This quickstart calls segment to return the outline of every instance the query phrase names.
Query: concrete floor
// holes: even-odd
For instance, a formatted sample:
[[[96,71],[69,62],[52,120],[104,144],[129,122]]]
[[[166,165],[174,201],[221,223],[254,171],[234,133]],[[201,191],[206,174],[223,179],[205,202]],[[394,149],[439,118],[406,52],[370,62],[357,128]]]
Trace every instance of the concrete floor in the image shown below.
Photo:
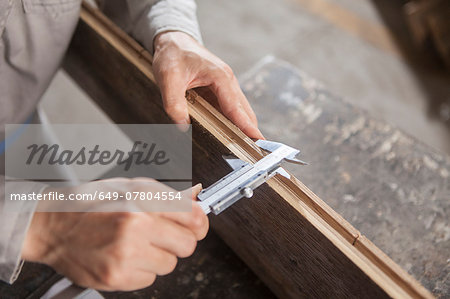
[[[376,120],[353,105],[346,104],[313,79],[286,62],[268,57],[249,73],[243,75],[242,86],[260,119],[260,128],[267,138],[288,144],[301,150],[301,157],[311,164],[303,167],[285,162],[284,167],[290,171],[323,200],[404,269],[419,281],[438,298],[446,298],[450,293],[450,272],[448,256],[450,249],[450,228],[448,219],[450,188],[450,158],[440,155],[421,142],[416,142],[400,130],[391,127],[382,121]]]
[[[320,81],[330,90],[347,101],[370,112],[374,117],[384,120],[401,129],[427,144],[445,153],[450,154],[450,127],[448,119],[450,111],[450,76],[434,66],[417,70],[402,54],[394,37],[390,36],[384,24],[383,14],[368,0],[289,0],[273,1],[269,0],[221,1],[198,0],[198,15],[205,43],[208,48],[232,66],[238,76],[249,69],[260,59],[268,54],[286,60]],[[103,122],[107,121],[73,85],[64,73],[60,72],[45,95],[43,105],[50,119],[55,122]]]
[[[369,111],[373,115],[399,127],[420,140],[450,154],[450,141],[449,126],[439,119],[432,118],[427,114],[429,104],[426,91],[422,89],[417,77],[403,58],[392,52],[385,51],[373,44],[368,43],[363,37],[365,32],[358,36],[340,28],[341,24],[331,23],[321,15],[312,13],[308,3],[320,3],[325,1],[286,0],[282,1],[258,0],[247,0],[244,7],[233,1],[215,1],[199,0],[199,17],[206,45],[231,65],[238,75],[247,70],[257,61],[267,54],[286,60],[325,84],[329,89],[353,104]],[[328,2],[345,9],[374,26],[382,26],[382,21],[371,1],[351,0],[328,0]],[[450,79],[436,76],[435,83],[442,89],[446,88],[447,101],[450,101]]]

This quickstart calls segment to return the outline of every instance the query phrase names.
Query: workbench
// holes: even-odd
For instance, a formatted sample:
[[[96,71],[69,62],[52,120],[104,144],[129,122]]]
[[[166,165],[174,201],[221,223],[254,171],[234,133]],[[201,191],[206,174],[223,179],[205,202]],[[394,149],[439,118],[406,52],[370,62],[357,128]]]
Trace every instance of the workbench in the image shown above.
[[[268,55],[239,79],[242,87],[258,117],[261,130],[267,139],[282,142],[302,150],[302,158],[309,162],[308,166],[285,166],[296,176],[346,219],[435,295],[445,297],[450,295],[448,257],[450,250],[450,231],[448,220],[450,197],[450,159],[381,120],[372,119],[369,114],[354,107],[334,95],[321,84],[287,63]],[[246,266],[217,236],[214,232],[210,232],[206,239],[200,242],[197,250],[192,257],[180,261],[174,273],[158,278],[152,287],[131,293],[102,293],[107,298],[150,298],[270,298],[275,297]],[[26,263],[18,281],[11,286],[0,283],[0,298],[39,297],[60,277],[46,266]]]

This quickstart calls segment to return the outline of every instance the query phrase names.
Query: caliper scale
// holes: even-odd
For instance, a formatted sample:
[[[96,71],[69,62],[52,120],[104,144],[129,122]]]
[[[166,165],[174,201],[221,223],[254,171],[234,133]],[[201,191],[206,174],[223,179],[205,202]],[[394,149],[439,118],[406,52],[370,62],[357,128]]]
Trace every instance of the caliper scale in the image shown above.
[[[280,166],[283,161],[285,161],[306,166],[306,162],[296,159],[296,157],[301,151],[281,143],[264,140],[257,140],[255,143],[262,149],[270,154],[253,164],[241,160],[233,156],[223,156],[224,160],[230,165],[233,171],[209,187],[201,191],[198,196],[200,206],[206,214],[213,212],[216,216],[239,200],[244,197],[249,198],[253,196],[253,190],[258,187],[276,174],[282,175],[290,179],[290,175]]]

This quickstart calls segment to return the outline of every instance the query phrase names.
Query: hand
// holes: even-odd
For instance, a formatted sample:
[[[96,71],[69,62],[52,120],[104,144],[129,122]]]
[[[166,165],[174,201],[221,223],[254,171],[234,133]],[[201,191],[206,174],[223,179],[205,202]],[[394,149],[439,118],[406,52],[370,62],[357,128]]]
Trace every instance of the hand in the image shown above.
[[[198,204],[193,203],[192,212],[166,212],[162,213],[136,212],[85,212],[59,213],[47,212],[35,213],[22,250],[22,258],[29,261],[44,263],[52,267],[58,272],[66,276],[75,283],[81,286],[109,291],[118,290],[127,291],[147,287],[153,283],[157,275],[164,275],[173,271],[177,262],[177,257],[187,257],[192,254],[196,246],[197,241],[205,237],[208,229],[208,219]],[[114,184],[128,185],[129,192],[146,188],[145,183],[142,179],[122,179],[123,183],[118,183],[116,178]],[[194,200],[201,189],[201,185],[193,186],[192,192]]]
[[[257,126],[257,119],[241,89],[230,67],[187,34],[180,32],[165,32],[156,36],[154,43],[155,52],[153,62],[153,69],[156,80],[160,88],[165,109],[170,118],[177,124],[183,125],[190,123],[185,94],[186,90],[207,85],[217,97],[221,111],[246,134],[250,137],[260,139],[264,138]]]

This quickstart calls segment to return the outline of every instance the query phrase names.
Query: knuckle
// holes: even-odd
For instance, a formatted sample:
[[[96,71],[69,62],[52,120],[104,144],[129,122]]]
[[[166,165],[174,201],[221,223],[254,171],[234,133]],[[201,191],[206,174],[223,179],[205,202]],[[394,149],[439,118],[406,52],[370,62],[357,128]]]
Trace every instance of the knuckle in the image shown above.
[[[167,114],[173,116],[184,116],[185,110],[186,110],[183,104],[179,103],[173,103],[165,105],[165,109]]]
[[[117,212],[113,214],[115,214],[117,219],[120,222],[118,223],[126,222],[134,218],[134,214],[130,212]]]
[[[235,103],[234,105],[230,105],[226,107],[224,107],[224,114],[228,116],[235,116],[239,114],[242,109],[242,105],[239,103]]]
[[[117,224],[119,229],[127,229],[130,224],[134,220],[135,216],[133,213],[129,212],[118,212],[116,215]]]
[[[166,63],[166,64],[161,63],[156,65],[159,67],[155,68],[155,72],[160,75],[163,76],[168,74],[169,73],[170,73],[171,66],[170,65]]]
[[[173,72],[179,68],[179,63],[178,59],[172,56],[168,55],[163,59],[158,59],[161,57],[156,57],[156,61],[154,61],[154,70],[157,75],[165,76]]]
[[[190,236],[186,236],[185,240],[183,241],[179,256],[179,257],[183,258],[191,256],[195,250],[197,243],[197,241],[194,235],[188,235]]]
[[[196,230],[201,229],[205,226],[205,223],[207,218],[203,211],[199,205],[193,205],[192,212],[191,223],[191,227]]]
[[[166,262],[166,268],[163,274],[160,275],[165,275],[170,273],[173,272],[176,267],[178,260],[176,256],[172,255],[170,255]]]
[[[156,274],[152,274],[154,273],[150,274],[149,273],[149,277],[147,282],[149,287],[151,285],[155,282],[156,278]]]
[[[114,244],[112,249],[111,250],[111,254],[112,256],[118,264],[126,264],[130,257],[131,255],[132,257],[131,248],[124,242],[119,242],[115,244]]]
[[[116,213],[115,236],[116,240],[122,240],[126,238],[134,229],[133,228],[139,220],[140,216],[136,213],[128,212],[118,212],[120,213]]]
[[[121,278],[120,271],[114,267],[110,265],[106,265],[108,266],[105,266],[101,274],[101,283],[109,288],[113,289],[117,288],[120,284],[121,282]]]
[[[174,270],[176,266],[178,261],[177,257],[173,254],[165,252],[159,252],[161,253],[157,253],[153,256],[158,260],[159,260],[159,266],[155,269],[155,273],[158,275],[166,275],[170,273]]]
[[[222,70],[226,78],[230,79],[234,79],[234,73],[232,69],[229,65],[225,64],[222,66]]]
[[[208,231],[209,227],[209,222],[208,218],[204,213],[200,206],[198,205],[193,205],[193,210],[192,212],[193,216],[191,222],[191,227],[193,230],[197,239],[198,240],[199,240],[203,239],[206,235]]]
[[[197,216],[193,217],[192,224],[192,226],[194,230],[198,230],[202,228],[204,225],[204,220],[202,216],[200,215],[195,215]]]

